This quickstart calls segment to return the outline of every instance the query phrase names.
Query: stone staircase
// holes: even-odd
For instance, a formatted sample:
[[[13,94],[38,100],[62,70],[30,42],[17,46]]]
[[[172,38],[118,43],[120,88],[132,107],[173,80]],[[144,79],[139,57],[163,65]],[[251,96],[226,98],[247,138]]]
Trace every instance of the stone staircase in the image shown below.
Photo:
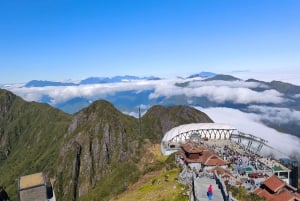
[[[194,177],[194,181],[195,197],[196,195],[195,201],[202,201],[209,200],[207,196],[208,185],[209,187],[210,183],[213,187],[213,195],[212,200],[215,201],[224,201],[220,190],[217,185],[215,180],[205,176],[201,176],[203,177],[197,177],[199,178]]]

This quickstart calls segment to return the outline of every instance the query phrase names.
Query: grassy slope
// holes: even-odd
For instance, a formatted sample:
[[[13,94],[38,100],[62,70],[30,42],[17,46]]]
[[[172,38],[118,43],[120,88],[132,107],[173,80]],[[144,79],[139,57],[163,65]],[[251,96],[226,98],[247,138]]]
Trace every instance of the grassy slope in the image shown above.
[[[146,149],[139,165],[140,168],[144,169],[144,175],[135,183],[129,186],[127,190],[123,193],[112,198],[111,201],[137,201],[141,200],[156,201],[174,201],[178,200],[183,201],[188,200],[187,191],[184,185],[178,183],[177,180],[180,170],[174,166],[175,163],[173,154],[171,157],[165,157],[161,155],[160,150],[160,144],[146,144]]]
[[[11,154],[7,158],[0,160],[0,185],[4,185],[12,200],[16,200],[17,196],[17,179],[20,176],[42,171],[45,172],[48,178],[54,178],[57,174],[58,168],[61,163],[59,156],[63,143],[67,143],[70,138],[65,136],[74,116],[68,115],[45,104],[31,102],[27,102],[18,97],[14,99],[7,98],[6,94],[1,89],[0,98],[0,106],[4,105],[5,113],[0,114],[0,127],[2,128],[0,137],[1,143],[9,144],[2,147],[4,151],[10,146]],[[166,167],[169,172],[172,168],[172,160],[164,158],[160,156],[159,145],[155,146],[154,150],[148,147],[144,147],[144,143],[140,142],[141,146],[137,148],[137,152],[134,157],[123,163],[116,161],[111,162],[109,171],[100,173],[107,175],[92,187],[88,189],[88,193],[83,196],[79,196],[79,201],[106,200],[123,192],[135,183],[140,178],[148,173],[162,170]],[[205,115],[197,113],[194,109],[182,107],[173,107],[169,108],[157,107],[149,115],[142,119],[142,142],[145,138],[149,138],[155,141],[159,141],[166,130],[183,123],[196,122],[203,120],[209,121],[209,118]],[[87,115],[87,122],[81,120],[82,126],[73,134],[87,134],[94,130],[88,130],[95,126],[93,121],[102,123],[111,122],[118,124],[115,120],[121,116],[117,113],[113,113],[106,107],[100,107],[105,111],[100,111],[96,108],[98,104],[94,104],[86,109]],[[122,116],[124,127],[130,126],[127,132],[133,134],[133,139],[138,138],[138,132],[137,121],[133,118],[126,118]],[[166,172],[162,172],[156,179],[164,178]],[[71,174],[72,164],[65,169]],[[5,106],[7,102],[11,102],[8,108]],[[141,155],[143,156],[141,160],[135,159]],[[171,178],[168,183],[175,182]],[[122,130],[117,130],[112,131],[118,133]],[[101,118],[96,115],[101,113]],[[111,151],[115,154],[115,148]],[[67,158],[72,162],[73,158]],[[130,136],[129,141],[133,141]],[[61,183],[62,187],[66,187]],[[168,173],[173,175],[173,172]]]
[[[7,159],[0,161],[0,185],[6,186],[6,190],[12,199],[13,200],[17,200],[17,180],[20,176],[42,171],[51,177],[54,176],[58,161],[57,160],[62,137],[66,131],[72,117],[64,113],[45,104],[41,104],[32,102],[25,102],[17,96],[12,102],[12,106],[3,115],[0,125],[4,132],[2,135],[2,139],[8,144],[4,146],[7,146],[11,148],[11,152]]]
[[[177,182],[177,178],[180,170],[177,168],[166,171],[160,170],[162,171],[157,171],[149,173],[143,176],[131,189],[120,195],[110,200],[112,201],[137,201],[141,200],[154,201],[183,201],[188,200],[187,191],[183,185]]]
[[[90,190],[88,194],[80,197],[78,201],[99,201],[103,200],[118,201],[138,201],[142,200],[153,201],[188,201],[187,191],[184,185],[178,183],[177,179],[180,169],[175,167],[174,154],[170,157],[163,157],[160,153],[160,144],[152,144],[148,142],[145,146],[144,153],[139,163],[135,165],[129,162],[121,165],[111,173],[109,178],[106,178],[102,185]],[[122,183],[126,177],[128,182],[128,177],[131,177],[130,181],[127,186],[121,189],[119,183]]]

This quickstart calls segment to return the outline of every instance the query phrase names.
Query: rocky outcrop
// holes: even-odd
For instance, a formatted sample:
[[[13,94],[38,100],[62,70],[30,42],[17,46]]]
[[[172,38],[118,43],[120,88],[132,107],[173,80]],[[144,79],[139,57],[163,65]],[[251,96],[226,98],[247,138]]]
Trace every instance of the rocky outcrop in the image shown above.
[[[63,183],[64,189],[59,194],[58,200],[70,200],[74,201],[88,193],[89,189],[95,188],[113,172],[116,165],[120,165],[130,161],[139,161],[143,144],[140,143],[149,138],[159,141],[164,133],[170,129],[183,123],[200,122],[213,122],[205,114],[191,108],[180,106],[167,108],[159,106],[150,109],[146,115],[142,119],[142,135],[139,135],[139,129],[138,120],[130,116],[125,115],[117,110],[109,103],[105,101],[97,101],[89,107],[73,116],[73,120],[69,127],[68,132],[65,137],[65,143],[61,150],[60,157],[62,162],[60,165],[58,175],[65,175],[56,182],[59,184]],[[124,184],[126,187],[127,183],[125,180]],[[73,170],[71,174],[70,169]]]
[[[0,90],[0,104],[1,102],[0,107],[0,121],[3,120],[4,117],[8,115],[8,110],[9,112],[10,108],[12,105],[17,96],[10,92],[6,90]]]
[[[0,161],[6,160],[8,156],[11,152],[12,147],[11,142],[9,135],[7,135],[5,131],[6,131],[4,124],[6,124],[7,120],[12,119],[10,112],[9,114],[10,109],[14,102],[16,98],[16,95],[13,94],[8,91],[4,90],[0,90]]]
[[[91,107],[78,113],[74,116],[67,133],[65,137],[66,142],[61,149],[60,156],[62,162],[60,165],[58,175],[65,175],[62,177],[58,177],[56,184],[63,183],[65,187],[62,192],[58,193],[60,200],[76,200],[77,197],[86,194],[90,188],[94,187],[107,175],[112,171],[113,164],[124,162],[138,157],[137,151],[139,146],[139,141],[137,137],[137,120],[134,118],[123,114],[117,110],[109,103],[105,101],[99,101],[94,103]],[[71,175],[70,169],[74,170]]]
[[[192,108],[180,106],[170,107],[154,106],[141,118],[142,126],[140,135],[138,119],[124,114],[115,109],[113,105],[105,101],[96,101],[88,107],[71,116],[53,108],[49,105],[25,101],[11,93],[0,89],[0,176],[2,184],[6,184],[8,192],[14,200],[17,199],[16,190],[16,178],[23,175],[43,171],[50,180],[54,182],[54,189],[57,200],[66,201],[92,200],[96,197],[91,193],[96,189],[97,200],[104,200],[112,194],[117,194],[125,190],[129,184],[137,180],[141,168],[137,164],[143,154],[145,141],[150,142],[146,139],[159,142],[165,132],[174,127],[184,123],[201,122],[212,122],[206,115]]]

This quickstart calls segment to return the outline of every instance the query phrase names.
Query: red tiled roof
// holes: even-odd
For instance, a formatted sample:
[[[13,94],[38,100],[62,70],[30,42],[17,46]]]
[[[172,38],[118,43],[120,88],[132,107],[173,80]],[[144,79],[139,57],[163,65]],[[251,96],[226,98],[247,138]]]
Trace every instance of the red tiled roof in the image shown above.
[[[293,201],[300,200],[300,197],[298,193],[296,193],[294,188],[287,184],[283,181],[278,178],[278,177],[274,175],[270,177],[263,183],[264,185],[259,188],[255,189],[253,193],[261,197],[264,197],[266,201]],[[266,188],[268,189],[264,189],[264,187]]]
[[[249,173],[248,176],[250,178],[262,178],[265,176],[261,173]]]
[[[223,178],[227,177],[228,178],[233,177],[233,176],[230,172],[230,171],[221,167],[217,166],[213,168],[209,171],[211,172],[215,172],[220,176]]]
[[[182,148],[185,152],[190,153],[200,153],[204,151],[205,149],[206,151],[206,148],[195,143],[190,142],[182,145],[181,146]]]
[[[213,166],[220,165],[218,166],[226,165],[229,163],[225,161],[217,156],[214,155],[210,157],[204,162],[204,165],[209,166]]]
[[[278,178],[278,177],[274,175],[270,177],[263,182],[264,185],[268,188],[275,193],[276,192],[280,189],[286,185],[286,183]]]
[[[286,190],[284,190],[275,196],[273,196],[273,198],[269,201],[293,201],[295,197],[289,192]]]
[[[270,201],[274,196],[275,195],[270,194],[267,190],[259,188],[255,189],[253,193],[259,196],[260,197],[266,198],[265,199],[266,201]]]
[[[228,164],[228,162],[223,160],[223,159],[216,155],[213,151],[209,150],[208,150],[203,146],[201,146],[195,143],[190,142],[182,145],[181,145],[183,152],[183,156],[185,161],[189,163],[199,163],[203,164],[207,166],[215,166],[219,165],[220,166]],[[199,153],[199,157],[197,158],[188,158],[186,155],[186,153],[192,154],[195,153]]]
[[[259,195],[260,193],[263,189],[258,187],[259,188],[256,188],[253,192],[254,194]]]

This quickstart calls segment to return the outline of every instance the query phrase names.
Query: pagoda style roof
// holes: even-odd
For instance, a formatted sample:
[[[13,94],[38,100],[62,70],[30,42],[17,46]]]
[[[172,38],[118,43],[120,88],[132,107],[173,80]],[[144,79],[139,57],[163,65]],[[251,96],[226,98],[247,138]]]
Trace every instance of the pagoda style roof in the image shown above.
[[[183,152],[183,157],[186,162],[191,163],[200,163],[206,166],[219,166],[226,165],[229,163],[221,158],[211,150],[210,150],[203,146],[197,144],[193,142],[188,142],[188,143],[181,145],[181,147],[184,153]],[[189,158],[186,154],[186,153],[191,154],[199,154],[199,157],[197,158]]]

